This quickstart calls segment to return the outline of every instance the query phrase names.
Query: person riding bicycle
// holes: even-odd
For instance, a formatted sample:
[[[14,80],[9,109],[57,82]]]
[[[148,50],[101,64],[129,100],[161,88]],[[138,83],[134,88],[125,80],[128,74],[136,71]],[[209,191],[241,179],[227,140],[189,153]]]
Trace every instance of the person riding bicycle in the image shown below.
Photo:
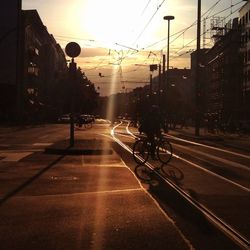
[[[161,129],[163,128],[163,121],[160,112],[159,107],[155,105],[152,105],[148,112],[144,114],[143,115],[140,123],[139,130],[140,133],[145,133],[151,145],[151,147],[150,149],[152,158],[154,158],[155,154],[156,145],[155,141],[155,137],[160,137],[161,133]]]

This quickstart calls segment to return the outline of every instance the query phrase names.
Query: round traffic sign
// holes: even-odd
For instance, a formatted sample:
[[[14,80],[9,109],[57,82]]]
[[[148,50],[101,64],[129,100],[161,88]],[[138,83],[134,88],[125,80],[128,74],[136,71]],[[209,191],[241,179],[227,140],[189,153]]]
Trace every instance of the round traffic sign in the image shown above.
[[[78,44],[75,42],[71,42],[67,44],[65,48],[65,51],[68,56],[73,58],[79,56],[81,52],[81,48],[80,48],[79,44]]]

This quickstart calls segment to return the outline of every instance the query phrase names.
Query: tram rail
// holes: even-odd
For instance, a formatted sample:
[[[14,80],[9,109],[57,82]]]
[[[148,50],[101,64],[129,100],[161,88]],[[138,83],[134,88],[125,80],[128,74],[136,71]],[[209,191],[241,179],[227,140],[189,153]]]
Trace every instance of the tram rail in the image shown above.
[[[229,238],[235,243],[244,249],[249,249],[250,245],[249,240],[225,221],[208,208],[188,194],[188,193],[165,176],[160,172],[155,170],[154,164],[147,162],[144,164],[159,178],[169,187],[180,197],[191,205],[196,211],[204,216],[212,225]],[[111,134],[114,141],[118,143],[121,147],[131,154],[132,154],[132,148],[127,145],[117,138],[116,133],[116,129],[123,123],[120,123],[113,127]],[[209,171],[211,175],[212,174],[236,186],[241,188],[244,192],[250,192],[249,189],[236,184],[229,180],[216,174]],[[129,138],[134,139],[137,137],[129,129],[129,122],[126,127],[127,137],[131,137]],[[201,169],[202,167],[183,158],[173,153],[173,156],[184,161],[189,164],[194,164]]]

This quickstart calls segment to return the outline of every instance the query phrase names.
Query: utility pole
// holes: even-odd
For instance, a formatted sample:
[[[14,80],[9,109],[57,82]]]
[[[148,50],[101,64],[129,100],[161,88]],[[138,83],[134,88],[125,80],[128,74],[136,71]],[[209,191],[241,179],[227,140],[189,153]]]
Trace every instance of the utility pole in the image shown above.
[[[158,105],[160,108],[161,91],[162,84],[161,83],[161,64],[159,64],[158,75]]]
[[[196,58],[196,64],[195,83],[195,90],[196,104],[196,108],[195,127],[195,135],[198,136],[200,135],[200,131],[201,113],[201,109],[200,94],[201,96],[200,90],[201,86],[200,85],[200,78],[199,74],[200,70],[199,63],[200,65],[200,44],[201,26],[201,0],[198,0],[197,17],[197,39]]]
[[[152,71],[150,71],[150,88],[149,95],[152,101]]]
[[[150,67],[150,91],[149,95],[151,104],[153,103],[153,85],[152,87],[153,83],[153,77],[152,75],[154,70],[157,70],[157,64],[151,64]]]
[[[166,91],[166,74],[165,70],[166,58],[165,54],[163,54],[163,65],[162,74],[163,90],[164,94]]]
[[[17,90],[16,103],[16,107],[17,119],[19,123],[23,122],[24,102],[24,92],[23,83],[24,77],[23,72],[24,68],[24,31],[24,27],[22,11],[21,9],[22,5],[22,1],[18,0],[17,3],[17,32],[16,57],[16,86]]]

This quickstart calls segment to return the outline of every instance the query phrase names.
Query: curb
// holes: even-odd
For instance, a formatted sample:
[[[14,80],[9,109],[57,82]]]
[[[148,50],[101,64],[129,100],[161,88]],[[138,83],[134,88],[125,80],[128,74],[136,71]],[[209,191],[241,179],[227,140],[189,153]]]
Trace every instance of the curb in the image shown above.
[[[111,150],[93,149],[88,149],[70,148],[61,149],[59,148],[45,148],[44,153],[49,154],[66,155],[109,155],[113,154],[113,151]]]

